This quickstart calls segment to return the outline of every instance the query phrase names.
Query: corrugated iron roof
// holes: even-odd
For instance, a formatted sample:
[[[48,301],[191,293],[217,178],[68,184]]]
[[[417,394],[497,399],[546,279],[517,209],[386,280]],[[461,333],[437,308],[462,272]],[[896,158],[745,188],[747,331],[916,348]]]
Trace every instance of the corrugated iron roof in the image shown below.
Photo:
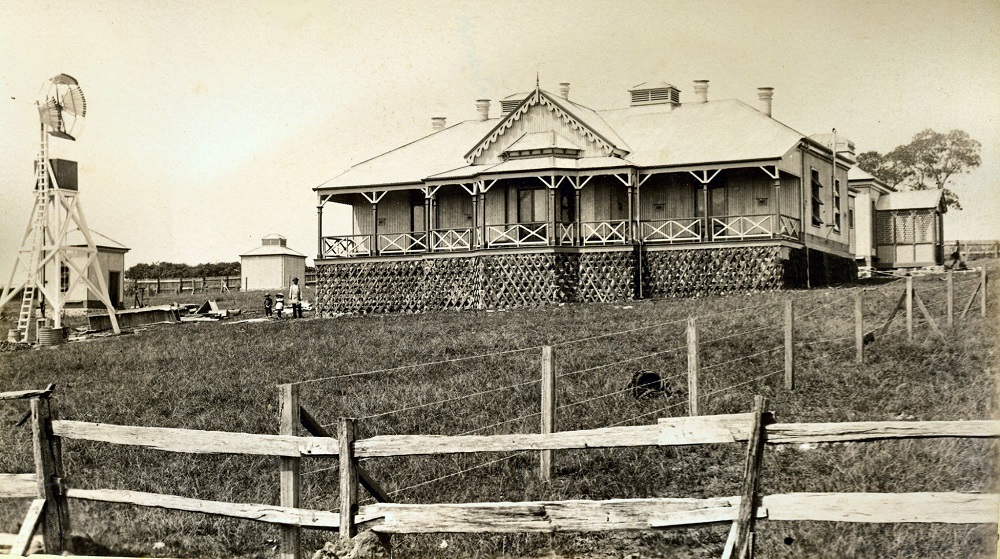
[[[645,82],[632,87],[629,91],[636,90],[659,89],[672,88],[676,89],[676,87],[671,84],[664,81],[659,81],[657,82]]]
[[[858,167],[852,167],[848,173],[848,180],[880,180],[871,174]]]
[[[621,158],[584,158],[573,164],[577,169],[607,167],[610,162],[604,159],[615,159],[613,166],[630,165],[647,168],[681,166],[739,161],[773,160],[783,157],[804,138],[803,134],[738,100],[723,100],[672,106],[666,103],[597,111],[547,93],[550,101],[627,153]],[[356,165],[344,173],[321,185],[317,189],[420,184],[424,179],[435,180],[472,177],[484,171],[497,172],[496,165],[469,166],[464,156],[494,130],[501,119],[464,121]],[[512,165],[525,170],[532,168],[553,169],[548,158],[531,158]]]
[[[260,256],[285,255],[306,258],[306,256],[286,246],[278,245],[262,245],[240,255],[241,257],[248,256]]]
[[[125,251],[131,250],[124,245],[96,231],[91,229],[90,232],[91,237],[96,247]],[[68,246],[83,247],[87,246],[86,239],[83,234],[78,228],[67,232],[66,238]]]
[[[586,126],[602,137],[615,148],[628,152],[632,151],[628,144],[619,134],[614,127],[608,124],[599,112],[556,95],[543,91],[548,99],[565,111],[579,120]]]
[[[933,189],[931,190],[920,190],[902,191],[894,192],[881,196],[876,203],[876,210],[883,211],[899,210],[922,209],[932,209],[940,206],[943,199],[943,190],[939,189]]]
[[[521,151],[557,148],[575,150],[582,150],[583,148],[554,131],[528,133],[523,135],[508,147],[505,151]]]
[[[425,178],[445,171],[467,166],[464,156],[470,146],[477,142],[496,125],[499,119],[494,118],[484,121],[475,120],[465,121],[436,132],[415,141],[353,166],[345,172],[318,186],[317,189],[419,183]]]
[[[664,167],[730,161],[765,160],[780,158],[797,145],[804,135],[778,121],[764,115],[756,109],[736,100],[722,100],[703,103],[686,103],[673,108],[666,104],[602,111],[603,118],[622,135],[632,148],[626,159],[641,167]]]

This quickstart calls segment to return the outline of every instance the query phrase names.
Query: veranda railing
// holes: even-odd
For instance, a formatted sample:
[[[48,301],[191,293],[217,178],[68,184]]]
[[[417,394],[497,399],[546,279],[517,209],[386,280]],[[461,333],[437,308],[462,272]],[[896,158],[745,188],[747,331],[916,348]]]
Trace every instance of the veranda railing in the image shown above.
[[[324,257],[344,257],[367,256],[372,254],[372,235],[347,235],[345,236],[328,236],[322,238],[323,254]]]
[[[403,233],[381,234],[379,236],[378,250],[379,254],[407,254],[425,252],[427,248],[427,237],[426,233],[420,232],[405,232]]]
[[[466,251],[471,249],[472,228],[464,228],[462,229],[445,229],[433,230],[431,233],[431,250],[435,252],[443,252]]]
[[[524,223],[489,225],[485,228],[487,247],[511,247],[534,246],[545,246],[549,244],[548,235],[548,222],[537,222],[533,223]]]

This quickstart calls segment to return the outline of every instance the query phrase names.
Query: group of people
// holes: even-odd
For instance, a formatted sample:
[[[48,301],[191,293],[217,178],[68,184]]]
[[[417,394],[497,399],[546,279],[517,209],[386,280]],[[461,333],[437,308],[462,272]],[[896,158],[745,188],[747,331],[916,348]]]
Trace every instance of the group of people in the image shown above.
[[[292,318],[302,318],[302,296],[298,278],[292,278],[292,284],[289,289],[288,302],[292,310]],[[266,294],[264,300],[264,313],[266,317],[276,316],[276,318],[280,319],[284,310],[285,302],[285,296],[281,293],[277,293],[274,300],[271,298],[271,294]]]

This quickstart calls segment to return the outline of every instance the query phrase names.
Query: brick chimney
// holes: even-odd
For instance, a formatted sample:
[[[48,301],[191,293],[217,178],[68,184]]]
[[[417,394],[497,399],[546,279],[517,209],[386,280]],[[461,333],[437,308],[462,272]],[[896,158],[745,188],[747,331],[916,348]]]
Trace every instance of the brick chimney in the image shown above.
[[[431,118],[432,127],[434,131],[439,131],[445,128],[446,124],[446,117],[437,116]]]
[[[696,98],[695,101],[697,103],[708,103],[708,88],[709,80],[694,80],[694,90]]]
[[[759,111],[770,118],[772,114],[772,109],[773,87],[758,87],[758,95],[760,108]]]
[[[563,82],[559,84],[559,91],[562,98],[568,100],[569,98],[570,84],[567,82]]]
[[[479,121],[485,121],[489,119],[489,113],[491,101],[488,99],[480,99],[476,101],[476,107],[479,117]]]

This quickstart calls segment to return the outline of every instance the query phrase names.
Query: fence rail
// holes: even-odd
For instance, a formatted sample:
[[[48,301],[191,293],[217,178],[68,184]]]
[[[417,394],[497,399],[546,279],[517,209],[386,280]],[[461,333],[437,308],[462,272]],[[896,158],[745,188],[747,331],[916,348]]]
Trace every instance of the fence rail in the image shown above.
[[[1000,421],[873,421],[826,423],[775,423],[761,403],[750,413],[659,418],[654,424],[545,432],[545,414],[553,426],[556,407],[547,398],[555,391],[555,357],[549,345],[542,351],[542,432],[489,435],[380,435],[354,440],[355,420],[342,418],[335,433],[328,432],[298,403],[298,384],[281,386],[281,423],[278,435],[107,424],[55,419],[49,398],[55,388],[0,393],[0,400],[30,399],[36,447],[36,473],[0,474],[0,498],[35,498],[20,537],[11,540],[24,549],[38,524],[49,551],[62,551],[70,523],[66,499],[112,502],[233,517],[282,526],[282,558],[299,557],[298,529],[338,530],[343,538],[361,527],[385,533],[589,531],[656,528],[713,523],[733,522],[733,542],[745,542],[755,519],[790,521],[997,523],[1000,495],[969,493],[797,493],[760,496],[755,484],[761,474],[760,457],[767,446],[798,444],[934,438],[1000,439]],[[401,504],[386,502],[396,492],[386,493],[359,464],[359,460],[403,456],[473,453],[541,453],[541,476],[551,475],[551,452],[572,449],[719,444],[747,444],[747,463],[741,495],[696,499],[622,499],[513,502]],[[236,454],[281,457],[281,505],[211,501],[182,496],[115,489],[81,489],[66,486],[60,452],[62,439],[85,440],[189,454]],[[299,466],[311,459],[339,465],[342,498],[340,513],[299,507]],[[898,312],[906,308],[907,329],[894,332],[912,334],[915,308],[923,309],[927,324],[937,330],[910,278],[888,320],[874,331],[880,339]],[[765,351],[786,349],[785,366],[794,365],[793,301],[785,301],[785,343]],[[863,359],[864,337],[861,291],[855,293],[855,343],[859,362]],[[975,285],[965,309],[978,297],[985,302],[987,282],[984,269],[962,285]],[[698,395],[698,375],[728,361],[702,367],[696,359],[689,362],[689,392]],[[689,319],[688,340],[689,358],[700,353],[696,320]],[[358,486],[367,489],[380,503],[358,507]],[[947,284],[937,287],[953,299],[953,274],[947,274]],[[753,556],[739,553],[747,545],[734,543],[726,547],[741,557]],[[823,305],[829,305],[853,297],[849,294]],[[784,372],[780,370],[756,378],[765,378]],[[682,352],[684,345],[666,350]]]
[[[695,499],[679,498],[541,501],[496,503],[428,504],[379,503],[340,513],[299,508],[297,496],[293,506],[225,502],[138,491],[63,487],[59,498],[120,503],[241,518],[283,526],[297,536],[298,528],[338,530],[344,535],[361,527],[384,533],[492,532],[496,533],[624,530],[732,522],[735,528],[755,519],[861,522],[915,522],[996,523],[999,495],[952,492],[934,493],[804,493],[768,495],[750,504],[742,495]],[[949,437],[954,438],[1000,438],[1000,421],[885,421],[834,423],[772,423],[770,411],[724,415],[660,418],[655,424],[533,434],[466,436],[391,435],[355,440],[345,455],[344,442],[352,440],[354,420],[341,420],[340,435],[310,437],[115,425],[51,419],[38,411],[38,429],[48,448],[59,448],[59,438],[105,442],[173,452],[272,455],[287,460],[325,456],[339,456],[342,477],[359,484],[357,459],[430,454],[556,450],[580,448],[748,443],[748,463],[756,452],[758,465],[764,445]],[[37,497],[40,480],[61,471],[61,456],[53,455],[55,463],[39,463],[36,474],[0,474],[0,498]],[[282,387],[283,410],[297,401],[293,384]],[[64,549],[48,527],[43,532],[50,550]],[[47,400],[48,391],[25,391],[0,395],[36,394],[32,401]],[[36,522],[47,527],[60,516],[44,517],[39,504]],[[309,424],[316,422],[306,412],[292,415]],[[759,476],[759,467],[748,466],[746,475]],[[748,545],[733,544],[726,549],[746,551]],[[744,495],[756,495],[756,480]],[[42,505],[57,495],[36,498]],[[22,531],[29,540],[34,524]],[[754,408],[763,411],[762,398]],[[51,507],[66,512],[57,502]]]

